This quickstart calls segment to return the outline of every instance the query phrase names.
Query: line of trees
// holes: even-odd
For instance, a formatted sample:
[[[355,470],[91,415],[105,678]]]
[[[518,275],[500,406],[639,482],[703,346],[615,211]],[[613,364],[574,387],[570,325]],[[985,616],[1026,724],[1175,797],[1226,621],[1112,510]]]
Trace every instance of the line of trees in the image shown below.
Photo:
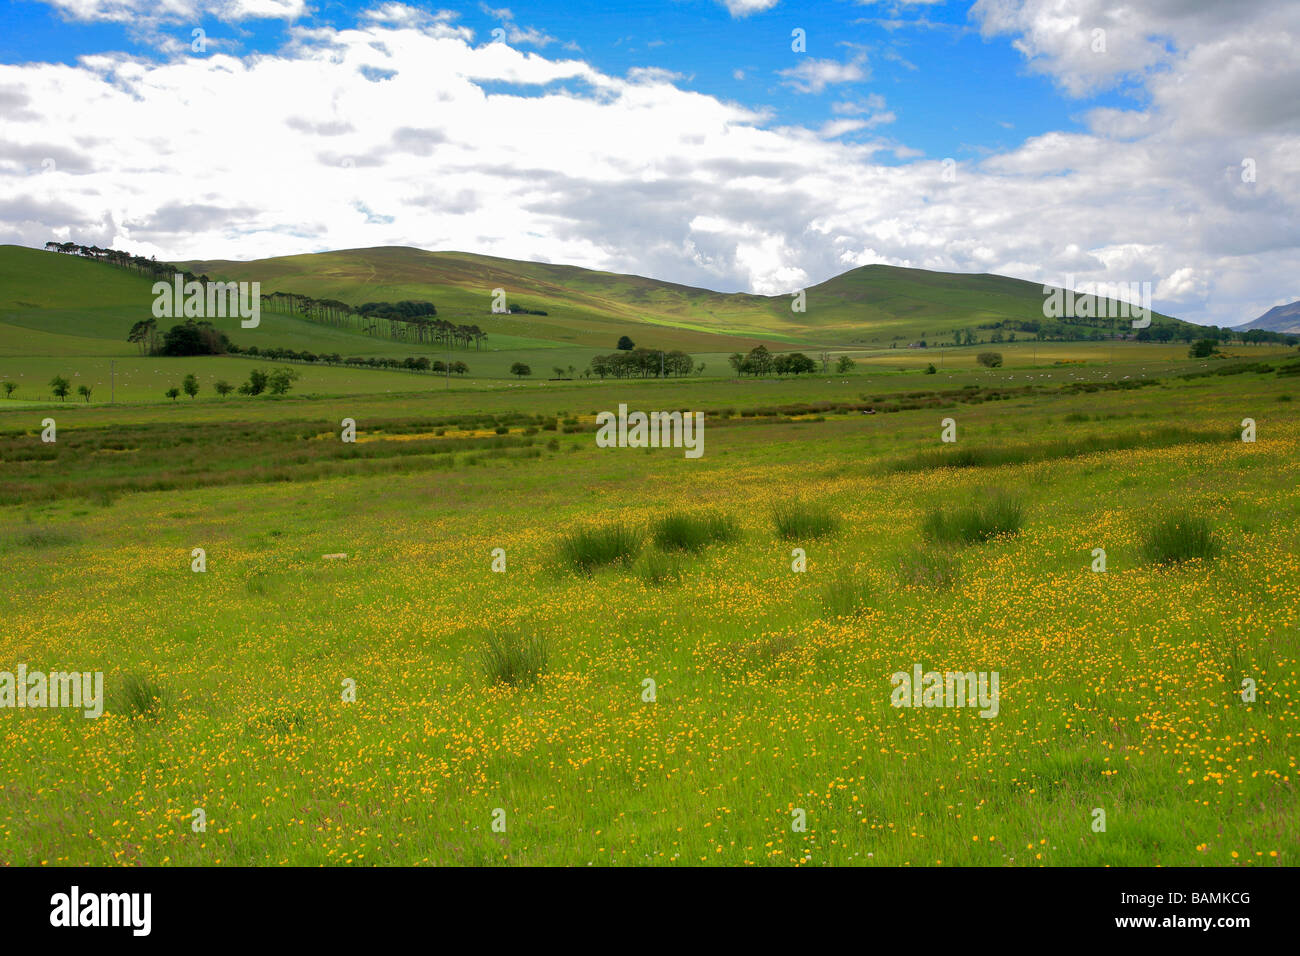
[[[229,350],[231,354],[282,361],[324,365],[412,371],[464,375],[470,370],[465,362],[458,360],[449,363],[423,356],[409,356],[405,358],[389,357],[344,357],[339,353],[315,353],[278,347],[262,348],[254,346],[245,349],[232,345]]]
[[[1271,343],[1290,345],[1300,344],[1300,336],[1260,329],[1242,331],[1225,327],[1199,326],[1188,323],[1175,324],[1154,321],[1150,327],[1134,330],[1129,318],[1095,317],[1077,317],[1066,323],[1031,320],[1002,320],[980,324],[974,329],[958,329],[950,331],[951,340],[927,342],[923,332],[918,347],[957,346],[984,344],[1015,343],[1018,333],[1039,341],[1106,341],[1116,336],[1125,340],[1164,343],[1175,341],[1191,343],[1199,339],[1210,338],[1222,343],[1258,344]],[[984,337],[976,333],[980,331],[990,333]]]
[[[689,354],[679,350],[663,351],[640,347],[629,350],[620,350],[608,355],[597,355],[590,360],[589,373],[599,376],[602,380],[608,377],[620,378],[641,377],[684,376],[703,369],[703,364],[697,368]]]
[[[739,376],[743,374],[758,376],[773,374],[782,375],[789,374],[796,375],[815,372],[817,368],[817,361],[800,352],[772,354],[763,344],[752,349],[748,354],[734,353],[728,359],[729,363]]]
[[[137,256],[125,251],[95,246],[87,246],[72,242],[49,241],[44,244],[45,250],[66,254],[70,254],[108,263],[144,275],[158,278],[169,277],[180,271],[170,264],[158,262],[156,259]],[[184,271],[185,281],[190,281],[199,277]]]
[[[488,335],[475,324],[461,325],[438,318],[435,303],[425,301],[369,302],[356,307],[336,299],[313,297],[295,293],[277,291],[260,296],[263,311],[292,315],[323,324],[356,329],[370,335],[383,335],[395,340],[437,345],[447,349],[483,350]],[[206,274],[198,275],[169,263],[133,255],[124,251],[69,242],[48,241],[44,246],[46,250],[105,262],[159,280],[168,280],[180,273],[185,283],[196,282],[205,287],[212,281]],[[159,352],[158,330],[155,322],[149,330],[133,328],[131,341],[140,345],[145,354],[173,354]],[[539,314],[544,312],[518,308],[511,310]],[[209,352],[190,352],[174,354],[220,354]]]
[[[483,350],[488,335],[475,324],[462,325],[438,318],[435,303],[419,300],[403,300],[396,302],[368,302],[355,307],[335,299],[319,299],[299,294],[276,291],[261,297],[263,311],[297,316],[316,322],[342,328],[353,328],[370,335],[382,335],[395,340],[437,345],[447,349]]]

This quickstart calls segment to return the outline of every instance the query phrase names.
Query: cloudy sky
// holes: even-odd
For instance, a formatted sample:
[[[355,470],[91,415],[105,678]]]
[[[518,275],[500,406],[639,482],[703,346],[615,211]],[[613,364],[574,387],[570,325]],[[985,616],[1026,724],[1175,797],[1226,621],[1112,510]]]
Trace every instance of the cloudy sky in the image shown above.
[[[1286,0],[886,0],[684,0],[434,5],[283,0],[9,0],[0,33],[0,242],[39,246],[52,237],[119,248],[164,259],[258,257],[384,244],[452,249],[629,272],[726,291],[789,292],[867,263],[1004,274],[1047,283],[1151,282],[1156,308],[1197,322],[1234,325],[1300,295],[1300,4]]]

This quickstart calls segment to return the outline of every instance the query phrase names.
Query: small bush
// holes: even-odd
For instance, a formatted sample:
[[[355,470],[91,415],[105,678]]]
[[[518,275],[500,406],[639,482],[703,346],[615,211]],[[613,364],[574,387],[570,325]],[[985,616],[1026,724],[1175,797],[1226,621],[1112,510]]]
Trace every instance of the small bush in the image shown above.
[[[155,722],[160,719],[169,701],[168,695],[160,686],[148,677],[132,671],[121,678],[116,689],[111,696],[113,711],[121,714],[132,721],[141,720]]]
[[[982,543],[998,535],[1018,533],[1023,523],[1023,506],[1019,499],[1006,492],[998,491],[991,494],[983,501],[948,511],[941,508],[930,511],[923,525],[923,533],[932,540],[950,544],[967,544]]]
[[[656,544],[664,550],[698,551],[713,543],[734,541],[739,535],[738,525],[732,517],[718,512],[695,513],[675,512],[658,519],[653,526],[652,535]]]
[[[773,522],[778,536],[788,540],[800,540],[822,537],[832,533],[838,529],[839,521],[827,506],[799,501],[787,501],[773,506],[772,511]]]
[[[566,563],[583,573],[589,573],[596,568],[635,557],[642,547],[644,537],[640,531],[621,525],[609,525],[602,527],[588,527],[576,529],[565,534],[560,543],[561,558]]]
[[[1143,545],[1143,550],[1148,559],[1158,564],[1175,564],[1197,559],[1211,559],[1217,555],[1219,549],[1208,520],[1185,511],[1168,514],[1147,528]]]
[[[510,686],[533,685],[545,670],[548,662],[548,652],[544,639],[537,636],[523,636],[513,632],[492,632],[487,637],[480,654],[480,663],[489,685],[504,684]]]
[[[960,575],[960,566],[952,554],[946,551],[917,546],[900,554],[896,564],[896,571],[900,583],[905,586],[927,587],[941,590],[951,588],[957,581]]]
[[[841,569],[830,580],[824,588],[822,593],[823,605],[828,614],[835,617],[849,617],[869,607],[874,593],[869,581],[863,576],[848,569]]]

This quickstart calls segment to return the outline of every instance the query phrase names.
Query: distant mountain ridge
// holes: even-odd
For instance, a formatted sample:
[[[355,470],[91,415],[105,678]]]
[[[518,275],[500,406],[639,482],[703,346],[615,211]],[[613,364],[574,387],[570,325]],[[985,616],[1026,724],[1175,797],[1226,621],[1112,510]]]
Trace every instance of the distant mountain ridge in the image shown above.
[[[1287,304],[1275,306],[1251,322],[1234,327],[1234,331],[1246,331],[1255,329],[1294,334],[1300,334],[1300,300]]]
[[[454,321],[473,321],[494,334],[605,348],[620,335],[653,335],[657,344],[689,350],[729,350],[747,340],[806,348],[903,346],[914,340],[941,341],[964,329],[988,340],[995,329],[1024,338],[1039,329],[1097,337],[1130,328],[1127,320],[1045,319],[1043,284],[994,274],[947,273],[877,264],[858,267],[805,289],[802,296],[724,293],[633,275],[454,251],[433,252],[409,247],[377,247],[277,257],[252,261],[202,260],[177,263],[194,273],[227,280],[261,281],[263,294],[279,291],[358,304],[367,301],[429,300]],[[547,313],[543,315],[493,315],[489,307],[495,289],[503,290],[508,302]],[[1183,328],[1188,323],[1153,311],[1153,327]]]
[[[1115,334],[1162,341],[1203,335],[1204,328],[1153,312],[1150,329],[1136,331],[1116,308],[1094,309],[1094,316],[1046,317],[1043,284],[992,274],[947,273],[877,264],[858,267],[791,295],[724,293],[639,276],[459,252],[433,252],[407,247],[379,247],[285,256],[250,261],[210,260],[164,263],[120,253],[124,261],[109,263],[102,249],[52,241],[47,251],[0,245],[0,323],[48,333],[123,343],[135,322],[151,317],[156,266],[218,281],[260,282],[265,318],[254,337],[237,321],[214,319],[215,326],[242,347],[251,343],[323,354],[369,355],[425,346],[403,333],[392,340],[354,322],[337,322],[341,308],[408,301],[434,303],[439,321],[480,329],[491,351],[545,348],[611,350],[624,335],[640,346],[695,354],[745,352],[762,343],[774,351],[899,348],[926,343],[992,344],[1041,338],[1058,341],[1100,340]],[[51,350],[90,347],[50,342]],[[292,313],[281,309],[290,293]]]

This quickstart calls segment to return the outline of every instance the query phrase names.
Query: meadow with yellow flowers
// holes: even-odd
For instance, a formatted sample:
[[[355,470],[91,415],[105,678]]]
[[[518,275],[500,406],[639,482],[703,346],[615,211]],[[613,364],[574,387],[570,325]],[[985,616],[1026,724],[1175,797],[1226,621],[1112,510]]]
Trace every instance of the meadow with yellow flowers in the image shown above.
[[[43,446],[38,410],[0,413],[0,670],[103,671],[107,703],[102,718],[48,708],[0,709],[0,865],[63,865],[1290,865],[1296,863],[1300,740],[1300,496],[1300,429],[1290,397],[1300,380],[1269,371],[1161,378],[1130,388],[1099,372],[1033,390],[1034,372],[1019,370],[959,397],[918,373],[800,385],[800,409],[738,385],[581,384],[496,398],[491,420],[443,417],[434,395],[367,399],[352,445],[337,437],[349,401],[284,403],[278,415],[247,416],[240,406],[86,411]],[[592,415],[630,399],[638,409],[692,408],[706,412],[706,453],[690,461],[677,449],[597,448]],[[999,673],[999,710],[891,706],[891,673],[928,670]],[[1000,495],[1021,513],[1015,529],[972,542],[935,539],[934,521]],[[1214,537],[1211,556],[1162,562],[1149,551],[1153,527],[1175,513],[1195,515]],[[563,548],[578,533],[614,528],[629,541],[625,557],[579,568]],[[656,531],[658,521],[714,516],[728,532],[683,549]],[[794,508],[828,519],[780,534],[773,515]],[[525,651],[522,671],[494,666],[491,647]]]

